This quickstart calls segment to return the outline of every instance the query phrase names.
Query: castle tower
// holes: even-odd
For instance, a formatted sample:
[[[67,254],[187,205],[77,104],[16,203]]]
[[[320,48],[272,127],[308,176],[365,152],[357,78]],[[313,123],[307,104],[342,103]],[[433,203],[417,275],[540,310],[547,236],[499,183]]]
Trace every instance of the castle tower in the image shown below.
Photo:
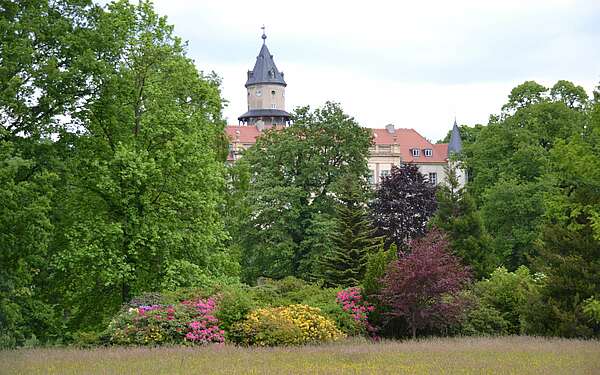
[[[290,114],[285,111],[285,88],[287,85],[284,79],[284,74],[278,70],[270,53],[265,43],[266,37],[263,26],[263,32],[262,37],[263,43],[252,71],[248,71],[247,81],[245,85],[247,89],[247,95],[248,111],[237,118],[242,124],[259,126],[268,125],[284,125],[289,124],[290,118]]]

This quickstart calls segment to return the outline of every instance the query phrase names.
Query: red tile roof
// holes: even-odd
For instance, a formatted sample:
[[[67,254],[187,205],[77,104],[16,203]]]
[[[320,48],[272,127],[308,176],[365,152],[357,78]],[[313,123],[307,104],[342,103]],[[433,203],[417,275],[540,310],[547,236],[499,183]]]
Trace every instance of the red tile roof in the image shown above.
[[[239,126],[233,125],[226,127],[226,132],[229,138],[233,141],[239,143],[252,144],[256,142],[256,138],[260,135],[260,131],[258,130],[256,126]]]
[[[402,128],[396,129],[394,133],[390,133],[386,128],[382,129],[372,128],[375,145],[392,145],[396,144],[400,145],[400,152],[403,161],[407,162],[424,163],[447,163],[448,144],[433,144],[413,129]],[[226,126],[226,132],[232,142],[246,144],[254,144],[260,133],[256,126],[234,125]],[[420,157],[413,157],[411,151],[414,147],[420,149]],[[424,153],[424,149],[432,149],[432,157],[426,157]]]

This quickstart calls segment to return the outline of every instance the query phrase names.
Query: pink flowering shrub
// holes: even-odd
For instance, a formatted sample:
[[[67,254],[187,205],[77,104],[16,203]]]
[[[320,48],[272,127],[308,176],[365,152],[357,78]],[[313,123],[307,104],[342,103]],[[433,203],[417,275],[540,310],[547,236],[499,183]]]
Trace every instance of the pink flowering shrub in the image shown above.
[[[184,301],[182,304],[195,309],[198,315],[197,315],[196,319],[188,324],[189,331],[186,333],[185,338],[188,341],[200,344],[217,343],[222,343],[224,340],[224,331],[218,325],[219,321],[214,315],[216,304],[214,300],[210,298],[193,301]]]
[[[340,304],[343,310],[349,314],[360,328],[363,334],[367,334],[372,337],[376,337],[376,328],[369,323],[369,313],[374,311],[375,307],[371,304],[365,301],[361,293],[361,287],[352,287],[350,288],[344,289],[338,292],[336,300],[338,304]]]
[[[120,345],[158,345],[168,343],[188,343],[197,344],[220,343],[224,342],[224,332],[219,327],[219,321],[214,315],[216,304],[212,298],[185,301],[172,305],[151,305],[134,307],[124,310],[113,319],[106,330],[105,335],[110,343]]]

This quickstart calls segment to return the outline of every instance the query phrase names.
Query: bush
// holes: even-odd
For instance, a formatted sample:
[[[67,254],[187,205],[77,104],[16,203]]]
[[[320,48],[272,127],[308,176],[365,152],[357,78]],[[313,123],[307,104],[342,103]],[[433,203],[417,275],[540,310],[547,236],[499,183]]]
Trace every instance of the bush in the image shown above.
[[[273,346],[278,345],[303,345],[303,344],[335,341],[345,336],[331,320],[324,317],[321,313],[320,309],[300,304],[296,304],[288,306],[258,309],[250,313],[245,321],[236,324],[231,328],[230,337],[236,342],[243,345]]]
[[[375,336],[377,330],[369,322],[369,314],[375,310],[374,306],[364,300],[359,287],[352,287],[339,291],[337,294],[336,301],[346,313],[348,313],[355,323],[356,331],[353,335],[367,334],[371,336]]]
[[[220,327],[227,332],[233,324],[243,320],[250,311],[257,307],[257,303],[252,297],[250,288],[245,286],[238,285],[236,286],[229,286],[221,289],[214,297],[217,302],[217,307],[215,311],[215,316],[220,322]]]
[[[495,308],[485,304],[479,303],[467,313],[465,319],[461,325],[458,333],[467,336],[492,336],[509,334],[509,323],[505,320],[500,312]]]
[[[507,271],[505,267],[500,267],[493,271],[490,278],[476,283],[473,288],[476,295],[482,304],[495,309],[508,324],[507,333],[512,334],[526,333],[523,328],[524,322],[524,315],[526,311],[531,309],[532,302],[539,293],[542,284],[543,276],[536,274],[531,274],[527,267],[521,266],[516,271],[512,272]]]
[[[319,308],[324,316],[334,321],[337,327],[345,334],[349,336],[355,336],[363,333],[362,327],[354,320],[350,314],[343,310],[342,306],[336,301],[337,294],[339,290],[334,288],[323,288],[320,284],[312,283],[308,283],[294,277],[288,277],[278,280],[262,279],[259,285],[249,289],[250,294],[255,302],[257,307],[267,307],[288,306],[294,304],[302,304]]]
[[[125,309],[112,320],[104,334],[105,340],[109,343],[119,345],[158,345],[168,343],[193,343],[202,344],[223,342],[223,332],[218,326],[218,320],[213,314],[216,306],[213,299],[201,299],[193,301],[186,301],[173,305],[154,305],[140,306],[136,308],[132,307]]]
[[[583,306],[583,314],[596,324],[600,324],[600,300],[595,299],[594,297],[590,297],[584,301]]]
[[[362,284],[364,294],[368,299],[371,296],[378,294],[383,286],[381,280],[385,274],[388,264],[397,259],[397,248],[395,244],[392,244],[388,250],[384,250],[382,246],[377,252],[368,255],[365,275]]]

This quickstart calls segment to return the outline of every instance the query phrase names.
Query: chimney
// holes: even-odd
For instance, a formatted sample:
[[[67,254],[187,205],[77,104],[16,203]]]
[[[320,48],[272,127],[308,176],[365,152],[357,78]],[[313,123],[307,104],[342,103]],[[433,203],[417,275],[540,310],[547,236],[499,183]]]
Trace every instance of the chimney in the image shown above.
[[[388,133],[393,134],[395,133],[395,128],[393,124],[387,124],[385,127],[388,132]]]

